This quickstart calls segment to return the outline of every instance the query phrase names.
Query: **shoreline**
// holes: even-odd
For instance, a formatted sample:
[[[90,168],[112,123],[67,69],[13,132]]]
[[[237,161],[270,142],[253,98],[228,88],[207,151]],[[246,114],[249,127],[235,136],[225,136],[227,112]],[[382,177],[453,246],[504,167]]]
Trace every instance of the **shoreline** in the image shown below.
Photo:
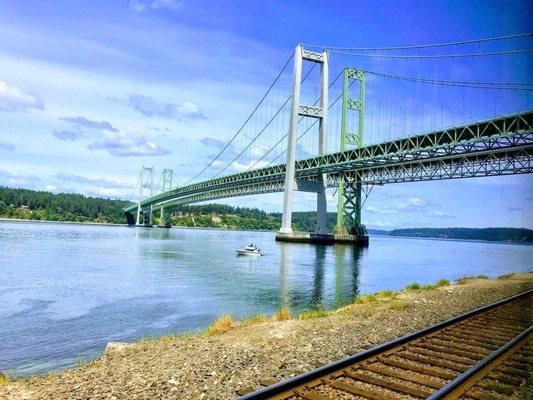
[[[60,221],[42,220],[22,219],[10,218],[0,217],[0,222],[29,223],[55,224],[70,225],[90,225],[95,226],[93,225],[100,226],[123,226],[127,227],[127,224],[109,223],[92,222],[88,221],[86,222],[70,221]]]
[[[370,237],[381,237],[403,239],[431,240],[444,241],[452,241],[480,243],[489,243],[500,244],[533,246],[533,243],[513,241],[496,241],[476,239],[441,238],[437,237],[428,237],[406,236],[396,235],[374,234],[369,234]],[[74,225],[103,226],[116,227],[129,227],[128,224],[111,223],[89,222],[65,221],[36,220],[26,219],[20,219],[0,217],[0,223],[4,222],[23,223],[34,223],[51,224]],[[176,225],[169,228],[204,230],[231,231],[277,233],[278,232],[274,230],[252,229],[236,229],[217,227],[197,227]],[[167,229],[154,226],[153,229]]]
[[[269,379],[282,380],[362,350],[437,323],[450,317],[529,289],[533,288],[533,272],[490,279],[477,277],[463,278],[451,286],[444,281],[420,287],[411,286],[397,292],[385,291],[358,297],[354,303],[329,312],[309,311],[294,317],[278,312],[273,319],[257,315],[236,323],[226,316],[219,317],[206,332],[176,336],[170,335],[128,343],[109,344],[101,356],[84,365],[47,375],[17,379],[0,388],[0,398],[3,394],[12,399],[67,399],[76,394],[75,398],[85,398],[92,394],[103,397],[113,394],[121,398],[135,397],[142,399],[167,397],[219,399],[235,397],[237,391],[245,387],[259,388],[261,380]]]

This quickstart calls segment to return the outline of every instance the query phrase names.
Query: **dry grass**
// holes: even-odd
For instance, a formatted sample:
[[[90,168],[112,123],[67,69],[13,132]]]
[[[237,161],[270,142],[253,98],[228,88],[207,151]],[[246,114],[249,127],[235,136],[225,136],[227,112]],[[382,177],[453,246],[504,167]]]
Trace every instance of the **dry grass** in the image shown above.
[[[410,303],[403,301],[396,301],[389,304],[389,309],[398,311],[402,311],[410,307],[411,305]]]
[[[375,302],[377,301],[377,297],[376,294],[370,294],[368,295],[358,296],[354,301],[355,304],[365,304]]]
[[[431,290],[435,290],[440,287],[449,286],[450,284],[449,280],[444,279],[440,279],[434,284],[430,284],[420,285],[419,283],[415,282],[406,286],[405,290],[424,290],[426,291]]]
[[[375,294],[375,295],[378,299],[382,299],[386,300],[395,298],[397,297],[397,293],[395,291],[389,290],[384,290]]]
[[[417,290],[421,289],[421,285],[419,283],[415,282],[413,282],[405,287],[405,289],[410,290]]]
[[[241,322],[240,320],[240,325],[245,326],[253,325],[253,324],[265,322],[269,319],[263,314],[255,314],[251,316],[243,318]]]
[[[458,279],[457,278],[456,284],[461,285],[461,284],[465,284],[471,281],[471,280],[480,279],[486,279],[486,280],[490,279],[487,275],[481,274],[483,275],[469,276],[465,276]]]
[[[444,279],[439,279],[434,286],[436,287],[440,287],[449,286],[450,284],[450,282],[448,280]]]
[[[273,320],[276,321],[283,321],[291,319],[291,312],[289,308],[283,307],[284,308],[280,308],[273,316]]]
[[[320,310],[311,310],[305,311],[301,313],[296,317],[301,320],[305,320],[325,317],[329,315],[329,311],[318,309]]]
[[[226,332],[229,330],[233,327],[233,319],[231,315],[227,314],[219,317],[207,328],[207,334],[212,335]]]

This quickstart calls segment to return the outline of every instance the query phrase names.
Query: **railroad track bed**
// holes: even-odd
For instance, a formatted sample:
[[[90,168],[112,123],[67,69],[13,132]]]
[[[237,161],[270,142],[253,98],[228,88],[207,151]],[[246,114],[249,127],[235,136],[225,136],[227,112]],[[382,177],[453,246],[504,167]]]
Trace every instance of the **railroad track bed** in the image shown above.
[[[463,398],[484,400],[518,398],[518,392],[529,377],[532,366],[533,355],[531,330],[533,293],[531,291],[454,318],[429,328],[322,367],[286,381],[272,385],[258,391],[244,395],[242,400],[271,398],[289,400],[371,399],[369,400]]]

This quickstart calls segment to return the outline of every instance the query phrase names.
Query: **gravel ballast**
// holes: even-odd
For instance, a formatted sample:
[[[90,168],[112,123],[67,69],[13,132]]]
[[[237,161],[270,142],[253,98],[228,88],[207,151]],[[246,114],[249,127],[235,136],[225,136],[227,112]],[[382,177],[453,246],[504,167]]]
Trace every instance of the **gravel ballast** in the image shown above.
[[[262,322],[236,327],[223,334],[198,335],[150,340],[129,345],[112,344],[103,355],[84,366],[45,376],[15,380],[0,386],[0,398],[14,399],[230,399],[236,397],[238,390],[246,387],[258,389],[261,381],[286,379],[335,360],[426,327],[473,309],[505,298],[533,287],[533,272],[496,280],[473,279],[463,284],[442,287],[431,290],[404,290],[393,297],[385,296],[364,304],[353,304],[331,313],[326,317],[303,320],[294,319],[276,322]]]

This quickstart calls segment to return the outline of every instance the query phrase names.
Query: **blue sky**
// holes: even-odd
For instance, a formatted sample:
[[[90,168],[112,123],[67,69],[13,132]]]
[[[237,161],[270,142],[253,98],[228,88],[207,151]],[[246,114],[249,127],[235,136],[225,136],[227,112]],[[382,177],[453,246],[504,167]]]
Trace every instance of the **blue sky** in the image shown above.
[[[213,156],[213,140],[226,142],[238,128],[267,88],[298,42],[332,46],[384,46],[444,42],[527,32],[531,31],[532,4],[527,1],[422,1],[213,2],[177,0],[85,1],[0,1],[0,184],[44,190],[78,192],[97,196],[129,198],[142,164],[154,165],[157,175],[165,168],[171,168],[182,182],[196,174]],[[444,226],[532,226],[533,181],[531,176],[506,177],[390,185],[375,188],[365,204],[363,218],[369,227]],[[252,205],[271,211],[281,211],[282,194],[225,200],[232,205]],[[315,202],[312,195],[297,193],[296,210],[311,210]],[[330,195],[329,209],[335,211],[334,202]]]

